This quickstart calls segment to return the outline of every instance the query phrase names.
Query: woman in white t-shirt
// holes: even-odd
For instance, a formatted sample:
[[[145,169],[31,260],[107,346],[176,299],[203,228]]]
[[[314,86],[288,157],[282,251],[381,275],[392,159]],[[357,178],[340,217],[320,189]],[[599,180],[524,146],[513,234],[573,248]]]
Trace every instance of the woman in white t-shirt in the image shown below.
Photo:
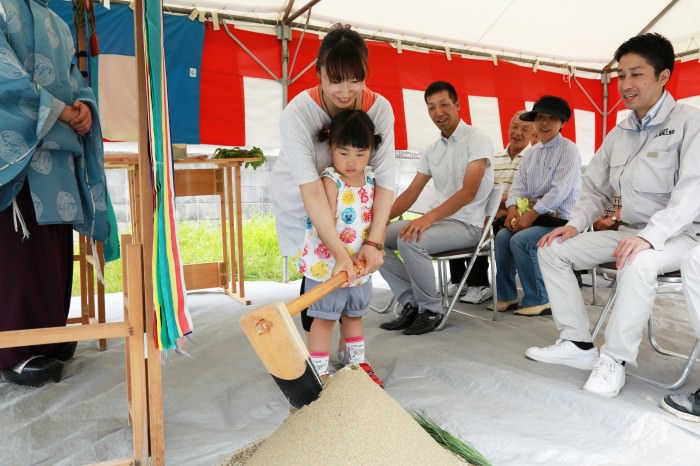
[[[347,109],[363,110],[370,116],[382,141],[370,160],[376,175],[376,189],[372,215],[373,220],[368,237],[355,258],[364,262],[362,275],[374,272],[383,264],[383,238],[395,190],[394,117],[390,104],[385,98],[366,87],[368,49],[360,35],[343,25],[336,25],[324,38],[320,46],[316,66],[320,84],[297,95],[284,110],[280,121],[281,141],[280,155],[272,170],[272,203],[276,218],[277,233],[281,254],[285,256],[299,255],[304,240],[305,220],[308,216],[335,260],[334,274],[346,270],[350,281],[354,281],[353,261],[335,231],[335,222],[326,199],[320,173],[331,164],[328,142],[319,140],[318,134],[339,111]],[[304,328],[308,331],[312,320],[303,318]]]

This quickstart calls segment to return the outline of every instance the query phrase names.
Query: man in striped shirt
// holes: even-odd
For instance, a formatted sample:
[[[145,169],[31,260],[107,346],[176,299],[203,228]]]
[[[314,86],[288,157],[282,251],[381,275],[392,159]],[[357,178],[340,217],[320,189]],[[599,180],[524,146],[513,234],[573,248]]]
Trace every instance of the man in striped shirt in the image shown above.
[[[502,184],[504,189],[500,208],[494,225],[495,229],[502,225],[506,212],[505,203],[515,176],[522,161],[523,154],[528,147],[532,136],[535,132],[532,122],[524,121],[518,117],[526,111],[518,111],[513,115],[508,128],[508,134],[509,142],[507,147],[501,152],[494,155],[494,184]],[[466,294],[459,300],[471,304],[480,304],[491,298],[493,293],[489,284],[488,267],[488,257],[478,257],[467,280]],[[456,289],[466,270],[466,261],[461,259],[450,260],[450,269],[451,281]]]

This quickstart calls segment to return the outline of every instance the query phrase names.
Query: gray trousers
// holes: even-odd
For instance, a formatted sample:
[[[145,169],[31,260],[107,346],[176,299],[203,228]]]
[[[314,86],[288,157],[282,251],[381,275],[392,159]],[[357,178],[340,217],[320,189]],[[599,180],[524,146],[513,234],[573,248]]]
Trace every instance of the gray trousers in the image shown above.
[[[435,223],[423,233],[420,241],[405,241],[399,237],[399,232],[408,221],[400,221],[391,223],[387,228],[385,246],[388,250],[384,260],[384,265],[379,269],[380,273],[389,285],[394,295],[403,307],[410,302],[417,306],[421,311],[426,310],[442,314],[441,298],[436,285],[435,271],[429,254],[474,246],[478,243],[482,229],[472,225],[468,225],[454,219],[443,219]],[[401,260],[395,253],[400,252]]]
[[[635,364],[644,329],[653,308],[656,292],[658,274],[679,270],[683,258],[698,243],[695,237],[686,232],[666,241],[663,251],[651,249],[640,252],[635,259],[617,272],[617,296],[605,332],[605,343],[600,350],[619,361],[625,361]],[[599,264],[614,261],[613,252],[621,240],[635,235],[640,231],[622,227],[619,231],[585,232],[563,242],[555,242],[547,247],[539,248],[538,257],[556,326],[562,339],[591,342],[589,317],[572,270],[589,269]]]

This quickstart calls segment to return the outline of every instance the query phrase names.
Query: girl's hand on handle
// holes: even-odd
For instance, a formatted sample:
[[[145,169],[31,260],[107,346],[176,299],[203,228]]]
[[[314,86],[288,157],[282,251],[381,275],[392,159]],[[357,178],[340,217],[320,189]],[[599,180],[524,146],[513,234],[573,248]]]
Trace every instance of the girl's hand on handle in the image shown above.
[[[353,261],[348,254],[345,254],[341,257],[336,258],[336,263],[334,268],[332,272],[332,276],[344,271],[347,273],[348,279],[346,283],[341,287],[346,287],[356,279],[358,274],[356,273]]]

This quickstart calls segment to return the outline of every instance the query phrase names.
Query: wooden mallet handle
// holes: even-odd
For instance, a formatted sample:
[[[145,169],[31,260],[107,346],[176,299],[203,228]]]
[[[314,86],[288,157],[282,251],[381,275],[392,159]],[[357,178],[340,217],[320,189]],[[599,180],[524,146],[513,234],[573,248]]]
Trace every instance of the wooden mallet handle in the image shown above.
[[[302,311],[318,300],[322,298],[342,285],[347,282],[347,273],[343,271],[334,276],[330,279],[304,293],[297,298],[287,304],[286,306],[290,316],[294,316]],[[354,270],[357,274],[362,270],[358,265],[354,265]]]

